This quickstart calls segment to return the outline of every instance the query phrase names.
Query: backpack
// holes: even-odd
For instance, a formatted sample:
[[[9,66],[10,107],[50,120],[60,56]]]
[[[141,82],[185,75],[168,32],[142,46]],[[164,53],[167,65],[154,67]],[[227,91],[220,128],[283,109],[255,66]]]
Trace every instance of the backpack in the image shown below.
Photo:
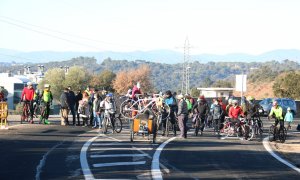
[[[187,106],[188,110],[191,110],[192,108],[192,104],[189,99],[186,99]]]
[[[215,105],[213,108],[213,118],[215,119],[219,119],[220,118],[222,114],[222,110],[220,105]]]

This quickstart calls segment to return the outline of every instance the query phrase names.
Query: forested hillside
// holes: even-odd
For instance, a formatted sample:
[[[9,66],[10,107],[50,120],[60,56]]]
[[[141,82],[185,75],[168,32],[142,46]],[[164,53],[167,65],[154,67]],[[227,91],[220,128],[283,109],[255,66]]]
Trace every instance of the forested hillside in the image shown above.
[[[299,63],[292,61],[286,60],[282,62],[272,61],[262,63],[256,62],[247,63],[237,62],[217,62],[201,63],[197,61],[190,63],[190,88],[199,87],[204,87],[213,86],[217,87],[228,86],[234,87],[235,75],[243,73],[248,75],[248,83],[260,83],[273,81],[281,72],[300,69]],[[138,68],[140,65],[145,64],[149,66],[151,70],[151,80],[156,90],[165,90],[169,89],[174,90],[178,90],[181,88],[182,64],[166,64],[156,63],[140,60],[133,61],[105,59],[101,64],[98,64],[95,58],[91,57],[78,57],[67,61],[55,62],[51,62],[44,64],[46,70],[57,67],[63,66],[67,66],[71,67],[76,65],[85,67],[91,74],[96,74],[101,72],[104,70],[109,70],[117,73],[120,71]],[[23,70],[23,65],[16,65],[14,66],[0,66],[0,72],[6,72],[9,70],[15,73],[19,70]],[[32,67],[31,69],[35,72],[37,64],[27,64]]]

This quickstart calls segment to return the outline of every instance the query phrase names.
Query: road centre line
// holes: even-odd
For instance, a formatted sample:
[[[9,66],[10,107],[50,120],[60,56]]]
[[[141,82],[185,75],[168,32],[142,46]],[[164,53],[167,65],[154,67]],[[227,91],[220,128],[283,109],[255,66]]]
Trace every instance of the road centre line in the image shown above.
[[[94,158],[98,158],[113,157],[143,157],[148,155],[146,154],[107,154],[105,155],[92,155],[89,157]]]
[[[144,164],[147,162],[145,161],[139,161],[135,162],[119,162],[109,163],[93,164],[93,167],[97,168],[102,167],[118,166],[122,166],[135,165],[139,165]]]
[[[108,148],[103,147],[99,148],[91,148],[90,151],[104,151],[119,150],[132,150],[135,148],[130,147],[122,148],[116,147],[118,148]],[[137,148],[135,149],[144,150],[151,150],[154,148]]]
[[[300,173],[300,169],[295,166],[289,162],[285,160],[276,154],[272,149],[269,144],[268,139],[270,137],[266,137],[265,139],[264,137],[263,144],[264,148],[276,159],[282,163],[293,169],[299,173]]]

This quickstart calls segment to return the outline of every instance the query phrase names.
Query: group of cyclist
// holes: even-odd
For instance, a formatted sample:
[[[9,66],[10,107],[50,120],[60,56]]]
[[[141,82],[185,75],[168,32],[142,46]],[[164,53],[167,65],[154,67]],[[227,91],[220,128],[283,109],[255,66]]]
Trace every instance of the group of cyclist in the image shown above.
[[[34,115],[36,115],[38,107],[39,109],[40,107],[40,112],[41,114],[39,123],[49,124],[48,117],[49,119],[50,106],[52,103],[53,98],[52,93],[50,89],[50,85],[45,83],[44,88],[41,92],[39,90],[35,90],[33,87],[33,83],[32,82],[28,82],[26,87],[24,87],[24,88],[21,95],[21,100],[23,109],[22,116],[24,116],[24,111],[28,111],[29,121],[29,123],[34,123],[33,120]]]
[[[215,132],[223,132],[225,117],[236,126],[240,126],[240,116],[248,120],[259,117],[259,104],[255,103],[255,99],[250,96],[246,98],[244,97],[241,98],[241,105],[239,105],[239,100],[229,98],[226,105],[221,98],[213,99],[211,106],[202,94],[195,102],[192,96],[173,93],[169,90],[163,94],[163,100],[170,108],[169,119],[173,127],[173,133],[176,137],[177,123],[181,132],[180,137],[187,138],[187,122],[191,114],[193,114],[193,126],[199,125],[200,135],[202,135],[205,127],[213,127]],[[97,90],[91,91],[83,91],[82,98],[78,103],[77,112],[83,120],[83,125],[86,126],[89,124],[93,125],[93,128],[97,127],[101,128],[104,115],[114,116],[116,112],[116,105],[114,101],[113,94],[102,91],[98,92]],[[40,107],[41,112],[40,123],[49,124],[48,117],[49,119],[50,105],[52,104],[53,98],[49,84],[45,84],[44,88],[40,93],[39,89],[35,91],[31,82],[27,82],[27,86],[23,89],[21,97],[21,102],[23,102],[23,107],[27,106],[30,112],[29,116],[30,120],[29,123],[33,123],[33,117],[37,108]],[[284,127],[284,118],[291,122],[293,118],[289,108],[287,112],[286,117],[284,117],[282,109],[275,100],[269,115],[269,117],[275,117],[275,126],[280,125],[280,129]],[[127,97],[130,98],[135,99],[137,94],[141,94],[140,84],[137,83],[132,90],[128,90]],[[164,117],[161,123],[163,137],[165,134],[167,123]],[[90,118],[90,123],[87,122]]]

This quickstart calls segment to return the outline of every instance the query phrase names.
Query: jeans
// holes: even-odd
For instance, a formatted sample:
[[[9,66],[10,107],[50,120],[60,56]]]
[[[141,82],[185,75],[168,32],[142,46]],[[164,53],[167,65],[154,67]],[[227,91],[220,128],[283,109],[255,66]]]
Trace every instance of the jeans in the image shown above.
[[[102,121],[101,114],[97,114],[94,110],[93,112],[93,116],[94,126],[95,128],[98,124],[100,129],[102,126]]]

